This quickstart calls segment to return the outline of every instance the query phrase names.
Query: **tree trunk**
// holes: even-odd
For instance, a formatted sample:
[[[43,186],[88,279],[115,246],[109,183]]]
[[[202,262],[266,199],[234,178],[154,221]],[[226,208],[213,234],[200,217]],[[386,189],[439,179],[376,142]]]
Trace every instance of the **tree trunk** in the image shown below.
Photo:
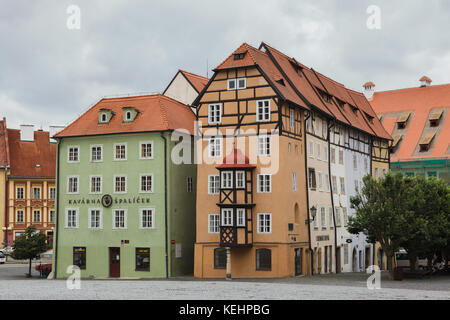
[[[393,274],[394,270],[393,261],[394,254],[387,251],[386,250],[387,267],[389,275],[389,279],[392,280],[393,280],[394,276]]]
[[[417,254],[413,252],[408,252],[408,257],[410,265],[410,270],[411,272],[415,272],[416,270]]]
[[[29,268],[28,277],[31,277],[31,270],[32,264],[32,260],[30,257],[29,262]]]

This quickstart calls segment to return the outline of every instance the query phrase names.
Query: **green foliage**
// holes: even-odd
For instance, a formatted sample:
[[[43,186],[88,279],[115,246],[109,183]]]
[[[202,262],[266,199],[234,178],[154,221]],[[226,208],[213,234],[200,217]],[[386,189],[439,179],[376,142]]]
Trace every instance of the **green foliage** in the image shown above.
[[[26,228],[26,229],[24,234],[15,239],[13,246],[14,250],[11,255],[13,259],[22,260],[26,259],[30,261],[29,272],[29,276],[31,276],[31,260],[35,258],[38,255],[44,252],[48,249],[47,236],[41,232],[37,232],[35,226],[30,226]]]
[[[371,242],[378,241],[389,258],[402,246],[413,256],[422,256],[438,250],[444,250],[450,246],[450,197],[449,188],[445,182],[437,178],[406,177],[399,173],[395,174],[389,173],[384,178],[376,179],[368,175],[363,178],[363,186],[359,192],[351,198],[351,207],[357,211],[355,217],[349,217],[349,232],[354,233],[363,232]]]

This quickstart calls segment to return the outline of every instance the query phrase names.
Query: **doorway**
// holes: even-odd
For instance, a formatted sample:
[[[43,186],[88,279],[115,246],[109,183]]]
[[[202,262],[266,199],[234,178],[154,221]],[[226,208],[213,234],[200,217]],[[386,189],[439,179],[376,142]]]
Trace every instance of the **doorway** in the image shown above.
[[[324,257],[324,273],[327,273],[328,271],[328,246],[325,246]]]
[[[340,273],[341,271],[341,249],[342,248],[338,247],[336,253],[336,262],[337,264],[336,269],[336,273]]]
[[[302,273],[302,249],[300,248],[296,248],[294,252],[295,256],[295,276],[301,275]]]
[[[120,277],[120,247],[110,247],[109,250],[109,262],[110,260],[109,275],[111,277]]]
[[[365,269],[366,271],[369,266],[370,264],[370,247],[366,247],[365,250]]]
[[[357,252],[355,247],[352,252],[352,272],[357,272]]]

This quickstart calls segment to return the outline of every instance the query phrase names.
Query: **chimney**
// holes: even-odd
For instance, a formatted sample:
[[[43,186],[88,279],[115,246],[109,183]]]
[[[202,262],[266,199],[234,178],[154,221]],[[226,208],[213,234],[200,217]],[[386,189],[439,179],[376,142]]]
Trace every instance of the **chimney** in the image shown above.
[[[364,89],[364,93],[365,97],[369,100],[371,100],[374,93],[374,89],[375,85],[373,82],[367,82],[363,85]]]
[[[421,87],[425,87],[430,86],[432,81],[429,77],[425,76],[424,76],[419,80],[421,85],[419,86]]]
[[[20,125],[20,140],[23,141],[28,141],[33,142],[34,140],[34,125]]]
[[[50,142],[56,143],[56,140],[51,138],[53,137],[53,136],[63,129],[64,129],[64,126],[49,126],[49,132]]]

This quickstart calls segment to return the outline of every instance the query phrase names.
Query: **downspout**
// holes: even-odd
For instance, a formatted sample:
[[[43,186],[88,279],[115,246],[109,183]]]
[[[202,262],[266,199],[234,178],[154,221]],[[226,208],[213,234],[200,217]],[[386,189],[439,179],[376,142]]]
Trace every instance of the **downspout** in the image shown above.
[[[373,138],[371,138],[371,142],[370,159],[370,176],[373,177],[372,173],[373,167],[372,160],[373,162]],[[372,265],[375,265],[375,249],[376,241],[373,242],[372,253]],[[381,156],[381,141],[379,141],[380,145],[380,158]]]
[[[338,272],[338,253],[337,244],[338,246],[337,237],[337,229],[335,213],[334,198],[334,193],[332,184],[331,171],[331,154],[330,133],[330,129],[334,127],[334,123],[331,123],[331,125],[327,127],[327,135],[328,157],[328,169],[329,181],[328,181],[330,188],[331,203],[332,207],[332,211],[334,230],[334,238],[335,246],[334,250],[335,256],[335,272],[337,273],[341,271],[339,270]]]
[[[308,240],[310,256],[310,271],[311,275],[314,275],[314,255],[312,250],[311,241],[310,218],[309,197],[309,190],[308,181],[309,177],[308,175],[307,154],[307,135],[306,124],[307,120],[311,117],[311,113],[307,112],[306,114],[304,126],[305,130],[304,129],[305,135],[305,149],[304,147],[305,153],[305,173],[306,195],[307,213],[308,235]]]
[[[166,278],[169,278],[169,270],[168,241],[168,210],[167,206],[168,202],[167,195],[167,140],[162,131],[160,134],[162,139],[164,140],[164,192],[165,214],[165,248],[166,274]]]
[[[55,184],[56,192],[56,223],[55,234],[54,255],[54,274],[53,279],[57,279],[57,264],[58,258],[57,260],[58,252],[58,242],[59,238],[58,234],[60,219],[59,220],[60,212],[59,201],[59,197],[60,191],[59,193],[60,167],[60,141],[61,140],[57,139],[57,164]]]
[[[5,169],[5,225],[4,223],[5,229],[5,234],[4,238],[5,246],[8,246],[8,232],[9,208],[9,194],[8,171],[8,166],[6,166]]]

